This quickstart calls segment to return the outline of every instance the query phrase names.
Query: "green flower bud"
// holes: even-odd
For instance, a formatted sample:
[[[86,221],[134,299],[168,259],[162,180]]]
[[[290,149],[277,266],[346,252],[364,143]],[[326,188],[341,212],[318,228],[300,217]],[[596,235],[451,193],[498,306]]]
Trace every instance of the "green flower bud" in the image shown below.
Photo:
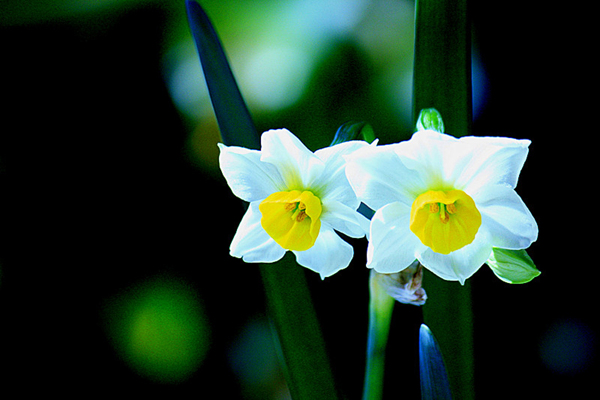
[[[427,130],[432,130],[436,131],[440,133],[444,133],[444,125],[441,114],[434,108],[422,109],[418,117],[416,125],[416,131]]]

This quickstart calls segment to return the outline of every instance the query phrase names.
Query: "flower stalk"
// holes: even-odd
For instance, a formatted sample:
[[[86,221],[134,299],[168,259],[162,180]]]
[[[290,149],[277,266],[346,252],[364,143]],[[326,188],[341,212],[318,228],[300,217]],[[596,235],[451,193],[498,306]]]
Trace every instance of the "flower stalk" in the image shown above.
[[[369,323],[367,345],[367,353],[366,370],[363,394],[363,400],[379,400],[383,397],[384,380],[385,356],[394,304],[397,301],[402,303],[420,306],[426,303],[427,296],[422,286],[423,266],[416,260],[407,268],[400,272],[391,274],[382,274],[371,269],[369,283],[370,291],[369,314]]]
[[[472,120],[471,50],[470,24],[467,0],[417,0],[416,9],[413,90],[413,117],[416,122],[421,110],[434,107],[444,118],[444,130],[456,136],[470,135]]]
[[[367,345],[367,357],[366,370],[363,394],[363,400],[378,400],[382,399],[386,348],[395,299],[390,296],[381,284],[377,273],[372,270],[369,281],[370,292],[369,311],[369,323]]]
[[[455,136],[470,135],[472,123],[471,49],[470,25],[467,0],[418,0],[416,6],[415,37],[415,54],[413,84],[413,114],[416,122],[420,110],[433,107],[444,116],[444,129]],[[469,281],[463,286],[457,283],[445,281],[426,271],[426,277],[429,299],[428,304],[424,306],[424,321],[437,335],[437,339],[445,355],[447,369],[453,394],[457,398],[474,400],[473,315],[471,304],[471,291]]]

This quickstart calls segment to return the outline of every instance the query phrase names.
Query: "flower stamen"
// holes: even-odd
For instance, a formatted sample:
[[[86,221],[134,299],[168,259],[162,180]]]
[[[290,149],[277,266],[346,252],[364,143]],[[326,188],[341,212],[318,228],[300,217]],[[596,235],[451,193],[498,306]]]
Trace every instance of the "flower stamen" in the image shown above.
[[[296,217],[296,221],[298,222],[302,222],[307,216],[305,212],[303,211],[299,211],[298,215]]]
[[[439,216],[442,223],[448,223],[450,218],[448,214],[452,215],[456,213],[456,207],[454,203],[449,204],[439,203],[429,203],[429,212],[433,214],[439,213]]]
[[[455,214],[457,210],[456,209],[455,203],[451,203],[446,205],[446,211],[450,214]]]
[[[303,202],[299,201],[301,202],[293,202],[289,203],[285,206],[285,210],[288,211],[293,211],[293,212],[290,219],[295,220],[298,222],[302,222],[307,216],[305,210],[306,210],[306,206]]]
[[[432,213],[438,213],[440,211],[439,204],[440,203],[430,203],[429,206],[429,212]]]

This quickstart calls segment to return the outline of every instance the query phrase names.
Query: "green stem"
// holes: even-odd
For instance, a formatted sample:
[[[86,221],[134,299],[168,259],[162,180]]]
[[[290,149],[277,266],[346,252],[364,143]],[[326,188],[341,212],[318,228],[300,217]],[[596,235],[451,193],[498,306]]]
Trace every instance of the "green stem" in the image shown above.
[[[458,399],[474,399],[474,364],[473,341],[473,315],[471,303],[471,289],[468,280],[463,287],[459,283],[445,281],[425,270],[424,284],[428,295],[428,301],[423,308],[425,322],[435,334],[442,354],[443,354],[453,396]]]
[[[415,38],[415,56],[413,82],[413,110],[415,121],[421,109],[434,108],[440,112],[443,118],[446,133],[456,136],[470,135],[472,120],[470,41],[470,23],[468,17],[467,0],[417,0]],[[429,297],[424,309],[424,321],[435,333],[445,360],[454,398],[467,399],[474,399],[474,370],[471,295],[469,282],[462,287],[459,283],[444,281],[428,272],[423,280]]]
[[[367,345],[367,355],[366,370],[363,394],[363,400],[378,400],[382,399],[385,361],[385,354],[388,338],[393,308],[395,301],[376,280],[374,271],[372,270],[370,280],[369,325]]]
[[[413,86],[413,115],[416,122],[420,110],[427,108],[435,108],[443,117],[446,132],[454,136],[462,136],[470,134],[472,121],[471,50],[470,26],[466,0],[416,0],[415,51]]]

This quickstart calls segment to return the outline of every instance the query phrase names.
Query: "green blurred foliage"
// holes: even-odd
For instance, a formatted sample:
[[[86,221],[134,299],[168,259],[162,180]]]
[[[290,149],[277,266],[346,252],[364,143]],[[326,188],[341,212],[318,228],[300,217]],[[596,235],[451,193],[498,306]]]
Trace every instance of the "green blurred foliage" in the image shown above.
[[[183,281],[167,276],[159,276],[144,282],[127,290],[108,301],[104,313],[105,328],[119,356],[134,370],[140,375],[151,380],[164,383],[175,383],[185,381],[195,372],[202,362],[210,346],[210,329],[201,304],[194,290]]]
[[[338,127],[349,120],[362,120],[371,124],[381,143],[393,142],[410,137],[411,132],[410,112],[414,1],[389,2],[381,0],[344,2],[335,0],[306,2],[294,0],[265,2],[201,2],[219,34],[242,93],[260,131],[275,128],[286,127],[300,137],[310,149],[316,149],[329,145]],[[194,133],[194,140],[189,149],[191,159],[203,167],[216,168],[216,126],[209,122],[214,117],[198,60],[188,33],[183,32],[165,54],[164,63],[165,78],[174,102]],[[200,136],[213,138],[198,148]]]
[[[329,145],[338,127],[349,120],[362,120],[372,125],[380,143],[396,142],[411,135],[411,76],[413,57],[414,1],[358,0],[347,1],[333,0],[317,1],[283,0],[238,1],[232,0],[202,0],[202,5],[211,19],[222,41],[243,95],[261,132],[268,129],[285,127],[296,133],[312,150]],[[108,0],[86,1],[67,0],[20,2],[10,0],[3,2],[0,26],[35,24],[59,21],[80,28],[82,35],[93,35],[110,28],[118,16],[134,8],[147,7],[161,9],[165,17],[161,43],[163,77],[175,104],[187,124],[190,138],[187,149],[189,161],[218,176],[216,143],[219,139],[205,83],[186,20],[183,1],[133,0]]]

